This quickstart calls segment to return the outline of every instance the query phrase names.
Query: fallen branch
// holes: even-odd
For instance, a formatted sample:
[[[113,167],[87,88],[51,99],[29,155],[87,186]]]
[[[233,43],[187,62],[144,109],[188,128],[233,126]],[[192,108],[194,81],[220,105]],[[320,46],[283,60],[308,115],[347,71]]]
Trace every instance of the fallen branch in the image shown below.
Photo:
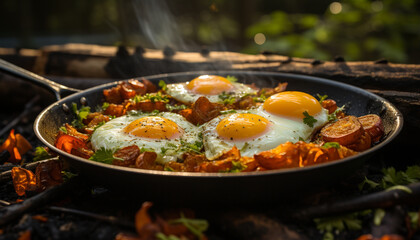
[[[71,194],[73,189],[77,187],[83,186],[80,177],[74,177],[60,185],[58,185],[27,199],[21,203],[19,203],[1,208],[0,211],[0,226],[7,224],[23,215],[25,213],[40,207],[51,202],[64,198],[66,196]]]
[[[43,163],[51,161],[62,161],[57,157],[53,158],[52,158],[35,162],[26,164],[22,166],[24,168],[33,171],[35,171],[36,167],[41,163]],[[0,174],[0,183],[9,182],[7,181],[12,181],[12,177],[11,170],[9,170],[1,173]],[[14,166],[19,166],[17,165],[11,165]]]
[[[384,208],[388,208],[392,206],[404,204],[419,204],[420,196],[420,183],[415,183],[405,186],[412,191],[409,193],[406,191],[398,189],[392,190],[386,190],[362,196],[348,200],[344,201],[331,203],[307,208],[296,212],[291,214],[293,217],[299,219],[311,219],[315,217],[324,217],[338,215],[351,212],[360,211],[368,209]]]
[[[58,212],[74,214],[77,215],[87,217],[101,221],[128,228],[135,230],[135,226],[133,222],[130,222],[119,219],[113,216],[107,216],[93,213],[75,209],[66,208],[62,207],[51,206],[47,208],[47,209]]]

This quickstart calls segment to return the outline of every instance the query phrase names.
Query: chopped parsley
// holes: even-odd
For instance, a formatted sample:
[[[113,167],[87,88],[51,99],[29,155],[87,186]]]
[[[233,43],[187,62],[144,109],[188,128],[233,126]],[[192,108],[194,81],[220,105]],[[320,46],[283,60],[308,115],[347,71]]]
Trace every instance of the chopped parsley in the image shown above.
[[[104,111],[108,108],[110,104],[108,102],[104,102],[101,107],[102,110]]]
[[[183,104],[178,105],[174,105],[166,104],[166,109],[169,111],[179,110],[183,110],[188,108],[189,107]]]
[[[325,149],[332,148],[340,149],[340,144],[337,142],[325,142],[327,143],[323,144],[322,148],[327,148]]]
[[[73,102],[72,105],[72,110],[76,117],[72,122],[72,125],[78,129],[84,128],[86,126],[83,124],[83,120],[87,118],[87,117],[90,112],[90,107],[88,106],[83,106],[79,109],[77,108],[77,104]]]
[[[141,150],[140,151],[141,153],[146,152],[154,152],[154,149],[150,148],[147,148],[143,147],[139,149]]]
[[[232,161],[232,167],[229,172],[241,172],[247,168],[247,166],[243,164],[239,161]]]
[[[158,84],[159,88],[160,86],[162,90],[166,91],[167,89],[167,85],[165,81],[161,80],[160,80]]]
[[[95,161],[108,164],[112,164],[113,160],[122,160],[124,159],[114,157],[114,152],[111,150],[102,148],[98,150],[88,159]]]
[[[312,127],[315,125],[313,124],[317,122],[317,121],[313,116],[309,115],[310,114],[306,111],[304,111],[303,114],[306,117],[303,120],[304,124],[309,125],[307,126]]]
[[[319,98],[318,102],[319,100],[319,103],[321,103],[326,99],[328,98],[328,95],[323,95],[317,94],[318,99]]]
[[[236,98],[231,94],[224,92],[218,95],[219,99],[223,100],[223,103],[226,104],[232,104],[236,102]]]
[[[149,113],[154,116],[155,116],[159,114],[160,112],[160,111],[156,109],[151,112]]]
[[[33,160],[36,161],[38,161],[50,158],[53,156],[49,154],[44,147],[39,146],[37,147],[36,147]]]
[[[233,83],[233,82],[237,82],[239,80],[237,78],[233,76],[227,75],[226,78],[227,80]]]
[[[66,134],[67,134],[67,128],[64,126],[63,126],[59,128],[59,130]]]
[[[258,103],[266,102],[264,101],[268,98],[263,94],[259,95],[261,96],[257,96],[252,98],[254,102],[260,102]]]
[[[169,171],[173,172],[176,171],[172,168],[168,166],[165,166],[164,169],[164,171]]]
[[[230,110],[220,111],[220,114],[224,115],[225,114],[237,113],[237,111],[232,109]]]
[[[336,121],[337,119],[337,114],[340,112],[344,111],[345,105],[343,105],[343,106],[336,109],[333,113],[329,114],[328,115],[328,121]]]
[[[181,151],[186,152],[192,152],[200,154],[203,146],[203,142],[201,141],[196,141],[193,143],[187,143],[181,140],[181,143],[182,147],[180,149]]]
[[[144,95],[136,95],[133,99],[134,102],[136,103],[149,100],[150,101],[153,103],[156,102],[165,102],[165,103],[169,102],[169,98],[167,95],[163,95],[159,92],[155,93],[148,93]]]

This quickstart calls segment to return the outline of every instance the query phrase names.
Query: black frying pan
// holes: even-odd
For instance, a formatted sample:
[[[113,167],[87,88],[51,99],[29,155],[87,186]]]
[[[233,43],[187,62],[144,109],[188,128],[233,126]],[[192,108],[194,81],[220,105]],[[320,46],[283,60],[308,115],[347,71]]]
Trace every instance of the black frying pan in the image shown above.
[[[157,171],[129,168],[104,164],[88,160],[69,154],[54,147],[54,140],[59,128],[65,123],[71,122],[75,116],[64,110],[64,105],[70,106],[73,101],[79,104],[82,97],[86,98],[88,105],[93,109],[102,105],[103,98],[102,90],[116,86],[119,82],[105,84],[75,93],[60,100],[60,94],[75,90],[50,81],[6,62],[0,60],[0,69],[15,75],[29,80],[47,88],[55,94],[58,100],[40,113],[34,124],[34,130],[39,139],[52,150],[68,161],[68,163],[89,179],[102,184],[119,189],[127,189],[132,193],[140,194],[146,199],[165,201],[185,202],[246,203],[276,202],[281,199],[336,182],[341,178],[350,174],[363,164],[364,160],[393,140],[401,130],[403,121],[401,113],[390,103],[386,100],[362,89],[349,85],[325,79],[308,76],[289,74],[265,72],[231,71],[210,72],[206,71],[156,75],[145,77],[155,83],[162,79],[167,83],[188,81],[202,74],[232,75],[237,77],[241,83],[254,83],[260,87],[272,87],[281,82],[288,82],[287,90],[299,90],[314,95],[318,93],[322,95],[326,94],[331,98],[336,100],[339,106],[346,105],[346,112],[351,115],[359,116],[371,113],[379,114],[383,119],[385,130],[385,136],[381,143],[355,156],[337,161],[301,168],[274,170],[259,172],[234,173],[192,173]]]

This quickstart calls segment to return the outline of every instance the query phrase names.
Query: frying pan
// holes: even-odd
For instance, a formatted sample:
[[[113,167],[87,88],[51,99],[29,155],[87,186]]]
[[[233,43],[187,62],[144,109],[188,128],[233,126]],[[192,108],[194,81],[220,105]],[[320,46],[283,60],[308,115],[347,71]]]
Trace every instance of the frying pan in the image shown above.
[[[385,131],[385,135],[382,141],[368,150],[351,157],[336,161],[307,167],[256,172],[230,173],[195,173],[160,171],[138,169],[109,165],[84,159],[67,153],[54,147],[54,142],[58,129],[65,123],[70,122],[75,118],[65,106],[70,106],[74,102],[80,106],[81,98],[85,98],[88,105],[93,109],[103,104],[103,90],[116,86],[119,82],[110,83],[79,91],[53,82],[4,61],[0,61],[0,69],[14,75],[31,81],[48,89],[56,95],[58,101],[54,103],[41,112],[34,123],[34,130],[38,138],[47,146],[62,157],[83,176],[90,181],[104,185],[112,189],[119,189],[134,195],[140,195],[145,199],[164,202],[193,203],[215,203],[226,204],[239,203],[243,204],[272,203],[334,183],[361,167],[366,159],[392,141],[402,129],[403,121],[401,113],[390,103],[386,100],[365,90],[346,84],[316,77],[281,73],[242,71],[205,71],[164,74],[145,77],[156,84],[160,80],[170,83],[188,81],[202,74],[230,75],[237,77],[239,81],[247,84],[254,83],[259,87],[274,87],[280,82],[288,82],[287,90],[294,90],[303,91],[313,95],[319,94],[328,96],[336,101],[338,106],[345,105],[347,114],[358,116],[374,113],[380,115],[383,120]],[[73,91],[77,92],[60,100],[62,95]]]

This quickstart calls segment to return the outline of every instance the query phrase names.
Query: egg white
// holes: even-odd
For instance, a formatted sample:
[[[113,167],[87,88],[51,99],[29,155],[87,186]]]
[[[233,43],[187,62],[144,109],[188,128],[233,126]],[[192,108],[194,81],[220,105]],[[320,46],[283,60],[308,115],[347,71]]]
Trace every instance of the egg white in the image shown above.
[[[129,146],[136,145],[141,149],[150,149],[156,152],[158,156],[157,161],[158,163],[162,163],[170,161],[175,161],[182,156],[185,151],[181,150],[181,143],[188,144],[193,144],[197,141],[200,141],[198,127],[190,123],[182,116],[176,113],[164,112],[159,113],[152,116],[158,116],[169,119],[176,123],[176,124],[185,131],[179,138],[173,139],[158,139],[144,138],[125,133],[123,129],[133,121],[142,117],[151,116],[151,113],[138,113],[133,110],[132,114],[127,115],[113,119],[112,120],[97,128],[91,136],[91,141],[93,149],[96,150],[103,148],[109,150],[115,151],[121,148]]]
[[[223,103],[223,100],[219,98],[219,95],[206,95],[194,93],[190,91],[187,86],[190,82],[184,82],[186,83],[168,84],[167,87],[166,93],[171,96],[175,99],[186,104],[190,104],[196,101],[200,97],[205,96],[210,102],[217,103]],[[233,89],[226,93],[233,97],[238,98],[242,97],[247,94],[253,94],[257,93],[257,91],[244,84],[240,83],[232,82]]]
[[[317,121],[312,128],[300,120],[295,120],[270,114],[261,108],[246,110],[237,110],[236,113],[252,113],[266,118],[271,124],[268,130],[262,135],[253,139],[249,139],[245,141],[235,140],[227,140],[219,136],[216,130],[216,127],[221,120],[232,115],[230,114],[222,115],[215,118],[201,126],[203,133],[203,141],[205,152],[205,156],[210,160],[216,159],[235,146],[239,149],[242,156],[253,157],[254,154],[272,149],[285,142],[296,142],[303,139],[303,140],[308,141],[314,133],[328,121],[328,117],[327,110],[324,109],[314,117]]]

